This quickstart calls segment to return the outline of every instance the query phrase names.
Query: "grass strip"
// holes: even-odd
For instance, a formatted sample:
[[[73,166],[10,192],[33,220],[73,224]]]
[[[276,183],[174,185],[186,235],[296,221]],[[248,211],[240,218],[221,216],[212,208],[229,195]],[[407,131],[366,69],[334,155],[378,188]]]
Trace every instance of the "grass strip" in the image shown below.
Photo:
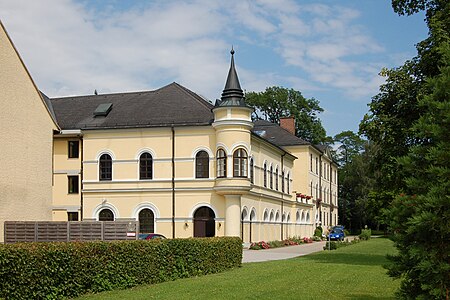
[[[99,294],[86,296],[79,299],[236,299],[381,299],[394,299],[394,293],[400,283],[388,277],[382,265],[386,263],[386,254],[394,254],[395,250],[391,241],[384,238],[377,238],[332,251],[325,251],[301,257],[286,260],[255,263],[245,263],[242,267],[218,274],[179,280],[152,285],[142,286],[126,290],[106,292]]]

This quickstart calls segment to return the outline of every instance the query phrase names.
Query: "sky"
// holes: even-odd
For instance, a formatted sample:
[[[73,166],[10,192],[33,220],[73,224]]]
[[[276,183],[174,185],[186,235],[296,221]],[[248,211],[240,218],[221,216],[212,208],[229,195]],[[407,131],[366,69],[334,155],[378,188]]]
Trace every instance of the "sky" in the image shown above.
[[[236,67],[242,89],[259,92],[270,86],[281,86],[301,91],[305,97],[318,99],[324,111],[319,116],[329,136],[346,130],[358,131],[359,122],[368,111],[367,105],[385,80],[378,75],[381,69],[397,67],[416,55],[415,44],[427,37],[427,29],[423,13],[412,16],[398,16],[393,11],[389,0],[330,0],[326,1],[260,0],[256,1],[236,0],[219,1],[209,0],[190,1],[60,0],[0,0],[0,18],[40,90],[50,97],[94,94],[95,89],[100,94],[152,90],[177,82],[213,102],[220,96],[225,84],[230,62],[230,48],[234,46]]]

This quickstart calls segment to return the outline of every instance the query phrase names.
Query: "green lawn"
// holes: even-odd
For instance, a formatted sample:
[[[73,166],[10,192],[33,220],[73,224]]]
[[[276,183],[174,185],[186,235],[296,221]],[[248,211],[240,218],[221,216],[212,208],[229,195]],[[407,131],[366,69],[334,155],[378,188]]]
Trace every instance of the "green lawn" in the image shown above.
[[[395,251],[390,240],[383,238],[376,238],[368,241],[335,250],[330,252],[326,251],[298,258],[286,260],[244,264],[239,268],[222,273],[200,277],[179,280],[153,285],[142,286],[127,290],[107,292],[95,295],[90,295],[79,299],[229,299],[374,299],[394,299],[393,295],[398,285],[398,281],[394,281],[386,275],[386,271],[381,266],[386,262],[385,255]]]

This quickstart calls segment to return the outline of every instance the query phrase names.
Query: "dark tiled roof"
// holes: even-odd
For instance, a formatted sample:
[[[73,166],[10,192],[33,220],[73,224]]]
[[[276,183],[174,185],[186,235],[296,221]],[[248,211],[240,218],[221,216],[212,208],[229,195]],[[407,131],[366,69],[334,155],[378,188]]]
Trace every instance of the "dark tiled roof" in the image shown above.
[[[213,106],[198,95],[184,87],[176,83],[173,83],[154,91],[111,94],[56,98],[50,99],[58,122],[62,129],[97,129],[120,128],[157,127],[161,127],[173,125],[179,126],[200,125],[207,125],[211,123],[213,118],[213,114],[211,110]],[[106,117],[102,116],[94,117],[94,112],[99,104],[112,103],[112,108]]]
[[[302,139],[297,137],[286,130],[282,128],[278,125],[264,120],[257,120],[254,122],[254,126],[252,130],[255,134],[275,145],[279,146],[306,145],[310,145],[310,143]]]

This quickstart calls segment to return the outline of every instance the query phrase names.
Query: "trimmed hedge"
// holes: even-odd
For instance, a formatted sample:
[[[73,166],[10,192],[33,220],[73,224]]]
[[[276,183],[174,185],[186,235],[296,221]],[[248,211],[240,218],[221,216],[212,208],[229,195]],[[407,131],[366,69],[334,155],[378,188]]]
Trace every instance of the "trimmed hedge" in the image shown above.
[[[0,245],[0,298],[11,299],[60,299],[66,297],[72,298],[87,293],[93,293],[115,289],[121,289],[143,284],[148,284],[220,272],[235,267],[241,266],[242,256],[242,242],[240,238],[232,237],[218,237],[216,238],[198,238],[145,241],[85,242],[63,243],[28,243]]]

